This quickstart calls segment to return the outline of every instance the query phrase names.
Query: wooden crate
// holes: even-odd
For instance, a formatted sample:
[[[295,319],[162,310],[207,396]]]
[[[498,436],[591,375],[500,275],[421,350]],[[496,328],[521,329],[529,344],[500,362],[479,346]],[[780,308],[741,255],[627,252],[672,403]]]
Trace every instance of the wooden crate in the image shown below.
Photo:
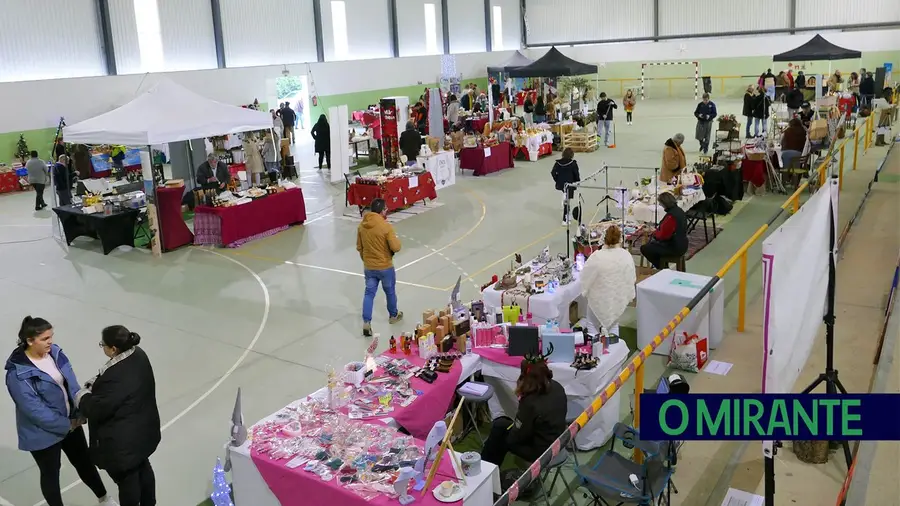
[[[571,148],[576,152],[591,152],[597,150],[597,135],[594,133],[573,132],[563,135],[562,144],[563,148]]]

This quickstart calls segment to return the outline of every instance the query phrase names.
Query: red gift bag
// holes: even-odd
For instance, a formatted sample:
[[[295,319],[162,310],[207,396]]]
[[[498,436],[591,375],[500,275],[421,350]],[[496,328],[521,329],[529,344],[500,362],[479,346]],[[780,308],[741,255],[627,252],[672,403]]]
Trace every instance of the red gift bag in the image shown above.
[[[673,336],[674,341],[670,352],[668,366],[688,372],[699,372],[708,360],[708,339],[705,337],[699,338],[697,334],[689,335],[684,331],[682,336]]]

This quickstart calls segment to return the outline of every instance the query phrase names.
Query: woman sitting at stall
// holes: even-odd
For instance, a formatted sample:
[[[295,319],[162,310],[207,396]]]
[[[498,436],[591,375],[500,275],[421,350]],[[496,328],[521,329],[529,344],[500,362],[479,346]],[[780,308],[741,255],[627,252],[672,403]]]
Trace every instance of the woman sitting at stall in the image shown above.
[[[800,118],[795,117],[790,120],[789,125],[783,133],[781,141],[782,155],[782,167],[786,169],[789,168],[793,159],[802,155],[806,144],[807,137],[807,133]]]
[[[658,201],[666,213],[649,243],[643,245],[640,249],[642,255],[658,270],[666,267],[662,262],[663,257],[670,258],[676,258],[685,255],[688,249],[687,222],[686,212],[678,206],[675,196],[667,192],[659,194]]]
[[[631,254],[622,247],[622,234],[618,225],[611,225],[605,231],[602,249],[592,252],[585,264],[581,274],[582,294],[588,302],[587,323],[587,330],[590,335],[596,336],[602,333],[619,335],[618,321],[630,302],[635,299],[636,268]]]
[[[525,356],[520,365],[520,375],[517,381],[515,393],[519,399],[518,409],[514,420],[507,417],[501,417],[493,421],[492,428],[481,455],[483,460],[501,466],[508,451],[530,463],[538,459],[566,428],[567,400],[564,388],[555,381],[544,356]]]

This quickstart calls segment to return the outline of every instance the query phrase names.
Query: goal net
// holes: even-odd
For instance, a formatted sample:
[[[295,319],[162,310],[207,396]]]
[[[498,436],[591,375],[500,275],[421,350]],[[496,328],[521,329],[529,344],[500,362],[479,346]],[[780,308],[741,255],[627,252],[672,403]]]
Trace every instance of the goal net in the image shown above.
[[[673,78],[681,77],[683,76],[667,76],[666,78],[652,77],[648,77],[647,74],[652,69],[662,67],[664,68],[680,66],[693,66],[693,92],[695,101],[699,99],[700,81],[699,62],[695,61],[665,61],[661,62],[646,62],[641,64],[640,89],[640,96],[642,100],[648,97],[648,86],[646,81],[657,79],[664,80],[669,80],[669,91],[671,94],[671,82]]]

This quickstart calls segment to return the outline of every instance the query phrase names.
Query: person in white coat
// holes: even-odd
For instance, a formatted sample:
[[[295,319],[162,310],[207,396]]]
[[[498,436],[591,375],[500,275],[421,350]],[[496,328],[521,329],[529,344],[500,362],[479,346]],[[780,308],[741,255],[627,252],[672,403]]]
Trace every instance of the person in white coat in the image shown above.
[[[587,260],[581,273],[582,294],[588,302],[587,321],[587,330],[590,335],[595,336],[604,333],[619,336],[618,322],[627,307],[635,297],[636,269],[632,256],[622,245],[622,234],[618,225],[612,225],[606,229],[603,248],[592,253]]]
[[[243,150],[245,155],[245,159],[247,179],[250,184],[260,184],[261,174],[265,171],[261,154],[258,145],[258,138],[254,135],[248,134],[243,136],[242,141]]]

